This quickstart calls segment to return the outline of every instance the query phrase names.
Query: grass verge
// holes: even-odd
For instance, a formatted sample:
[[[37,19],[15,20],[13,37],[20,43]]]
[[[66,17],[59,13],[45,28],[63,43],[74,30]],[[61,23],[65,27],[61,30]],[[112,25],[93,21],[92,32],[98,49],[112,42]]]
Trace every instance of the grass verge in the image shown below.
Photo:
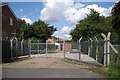
[[[107,67],[102,66],[98,66],[91,64],[87,63],[87,64],[79,61],[68,59],[67,59],[64,61],[72,64],[85,65],[89,67],[87,69],[93,72],[97,73],[110,80],[119,80],[120,76],[120,72],[119,74],[120,70],[120,63],[118,67],[118,64],[113,63],[115,64],[111,63],[113,64],[111,64]]]

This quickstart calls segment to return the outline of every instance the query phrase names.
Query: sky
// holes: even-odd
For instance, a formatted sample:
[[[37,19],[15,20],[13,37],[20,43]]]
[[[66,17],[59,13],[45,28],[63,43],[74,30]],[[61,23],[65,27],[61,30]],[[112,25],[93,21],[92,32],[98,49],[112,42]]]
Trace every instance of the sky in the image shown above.
[[[16,14],[17,18],[19,18],[26,21],[27,23],[31,24],[35,22],[36,21],[40,20],[44,21],[50,25],[52,25],[57,28],[57,31],[52,35],[54,36],[66,39],[71,39],[71,36],[69,34],[71,30],[75,28],[75,26],[79,20],[81,20],[85,18],[87,13],[88,15],[90,12],[90,8],[92,8],[99,12],[101,14],[99,15],[107,16],[105,17],[110,16],[110,14],[111,10],[114,5],[115,2],[82,2],[76,1],[78,2],[71,0],[65,0],[61,2],[57,2],[54,0],[48,0],[45,2],[9,2],[9,4],[15,14]]]

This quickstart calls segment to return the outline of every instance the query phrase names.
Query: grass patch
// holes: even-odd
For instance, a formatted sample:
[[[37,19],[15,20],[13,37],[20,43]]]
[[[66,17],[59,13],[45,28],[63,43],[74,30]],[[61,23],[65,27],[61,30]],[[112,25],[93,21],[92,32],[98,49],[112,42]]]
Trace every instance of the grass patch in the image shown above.
[[[112,78],[120,78],[120,64],[115,63],[111,63],[108,67],[108,70],[106,72],[108,75],[109,76]]]
[[[120,78],[120,63],[118,67],[118,64],[113,63],[115,64],[111,64],[107,67],[102,66],[98,66],[90,64],[83,63],[75,60],[67,59],[64,61],[72,64],[85,65],[89,67],[89,68],[87,69],[91,71],[99,74],[106,78],[108,78],[110,80],[120,80],[117,78]]]
[[[99,74],[105,78],[111,78],[108,74],[108,72],[107,74],[108,68],[103,66],[97,66],[92,64],[86,63],[81,62],[79,61],[68,59],[67,59],[64,61],[72,64],[84,65],[89,67],[87,68],[88,70]]]

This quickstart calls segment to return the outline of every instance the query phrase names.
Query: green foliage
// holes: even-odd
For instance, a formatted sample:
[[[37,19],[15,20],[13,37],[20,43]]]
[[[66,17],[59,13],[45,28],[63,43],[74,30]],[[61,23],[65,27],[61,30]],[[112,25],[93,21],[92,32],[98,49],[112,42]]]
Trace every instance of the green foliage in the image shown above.
[[[34,37],[32,37],[31,40],[32,43],[38,43],[38,39]]]
[[[23,39],[23,35],[25,34],[23,34],[25,27],[29,26],[30,25],[26,23],[25,20],[18,19],[18,24],[17,31],[16,35],[19,40],[22,40]]]
[[[110,16],[108,17],[100,16],[100,14],[96,11],[92,9],[91,10],[90,14],[87,14],[87,17],[84,19],[79,21],[77,25],[76,24],[76,28],[71,31],[70,35],[71,35],[73,40],[77,40],[81,37],[86,40],[90,38],[94,38],[95,36],[99,39],[102,39],[101,34],[102,33],[107,34],[108,32],[112,32],[112,37],[110,38],[114,39],[117,38],[116,34],[112,29],[112,23],[111,25],[112,17]]]
[[[108,67],[107,74],[112,78],[120,78],[120,64],[116,63],[111,63]]]
[[[56,28],[53,27],[55,26],[49,26],[49,24],[48,24],[43,21],[41,21],[39,20],[35,22],[31,25],[26,24],[25,22],[20,20],[20,25],[19,26],[21,27],[19,36],[20,36],[21,39],[27,39],[32,38],[34,42],[35,40],[36,42],[36,39],[40,40],[40,42],[45,42],[50,36],[51,38],[51,34],[52,35],[55,30],[56,32]]]
[[[120,1],[117,3],[116,3],[112,10],[112,22],[113,28],[119,36],[119,40],[120,38]]]

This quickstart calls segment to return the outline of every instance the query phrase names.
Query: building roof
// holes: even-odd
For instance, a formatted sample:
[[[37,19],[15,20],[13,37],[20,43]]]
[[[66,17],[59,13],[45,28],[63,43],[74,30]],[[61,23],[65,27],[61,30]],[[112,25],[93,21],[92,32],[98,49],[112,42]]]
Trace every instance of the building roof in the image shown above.
[[[17,21],[18,20],[17,17],[14,12],[11,8],[9,4],[7,3],[0,3],[0,7],[4,6],[8,6],[8,7],[15,17]]]

